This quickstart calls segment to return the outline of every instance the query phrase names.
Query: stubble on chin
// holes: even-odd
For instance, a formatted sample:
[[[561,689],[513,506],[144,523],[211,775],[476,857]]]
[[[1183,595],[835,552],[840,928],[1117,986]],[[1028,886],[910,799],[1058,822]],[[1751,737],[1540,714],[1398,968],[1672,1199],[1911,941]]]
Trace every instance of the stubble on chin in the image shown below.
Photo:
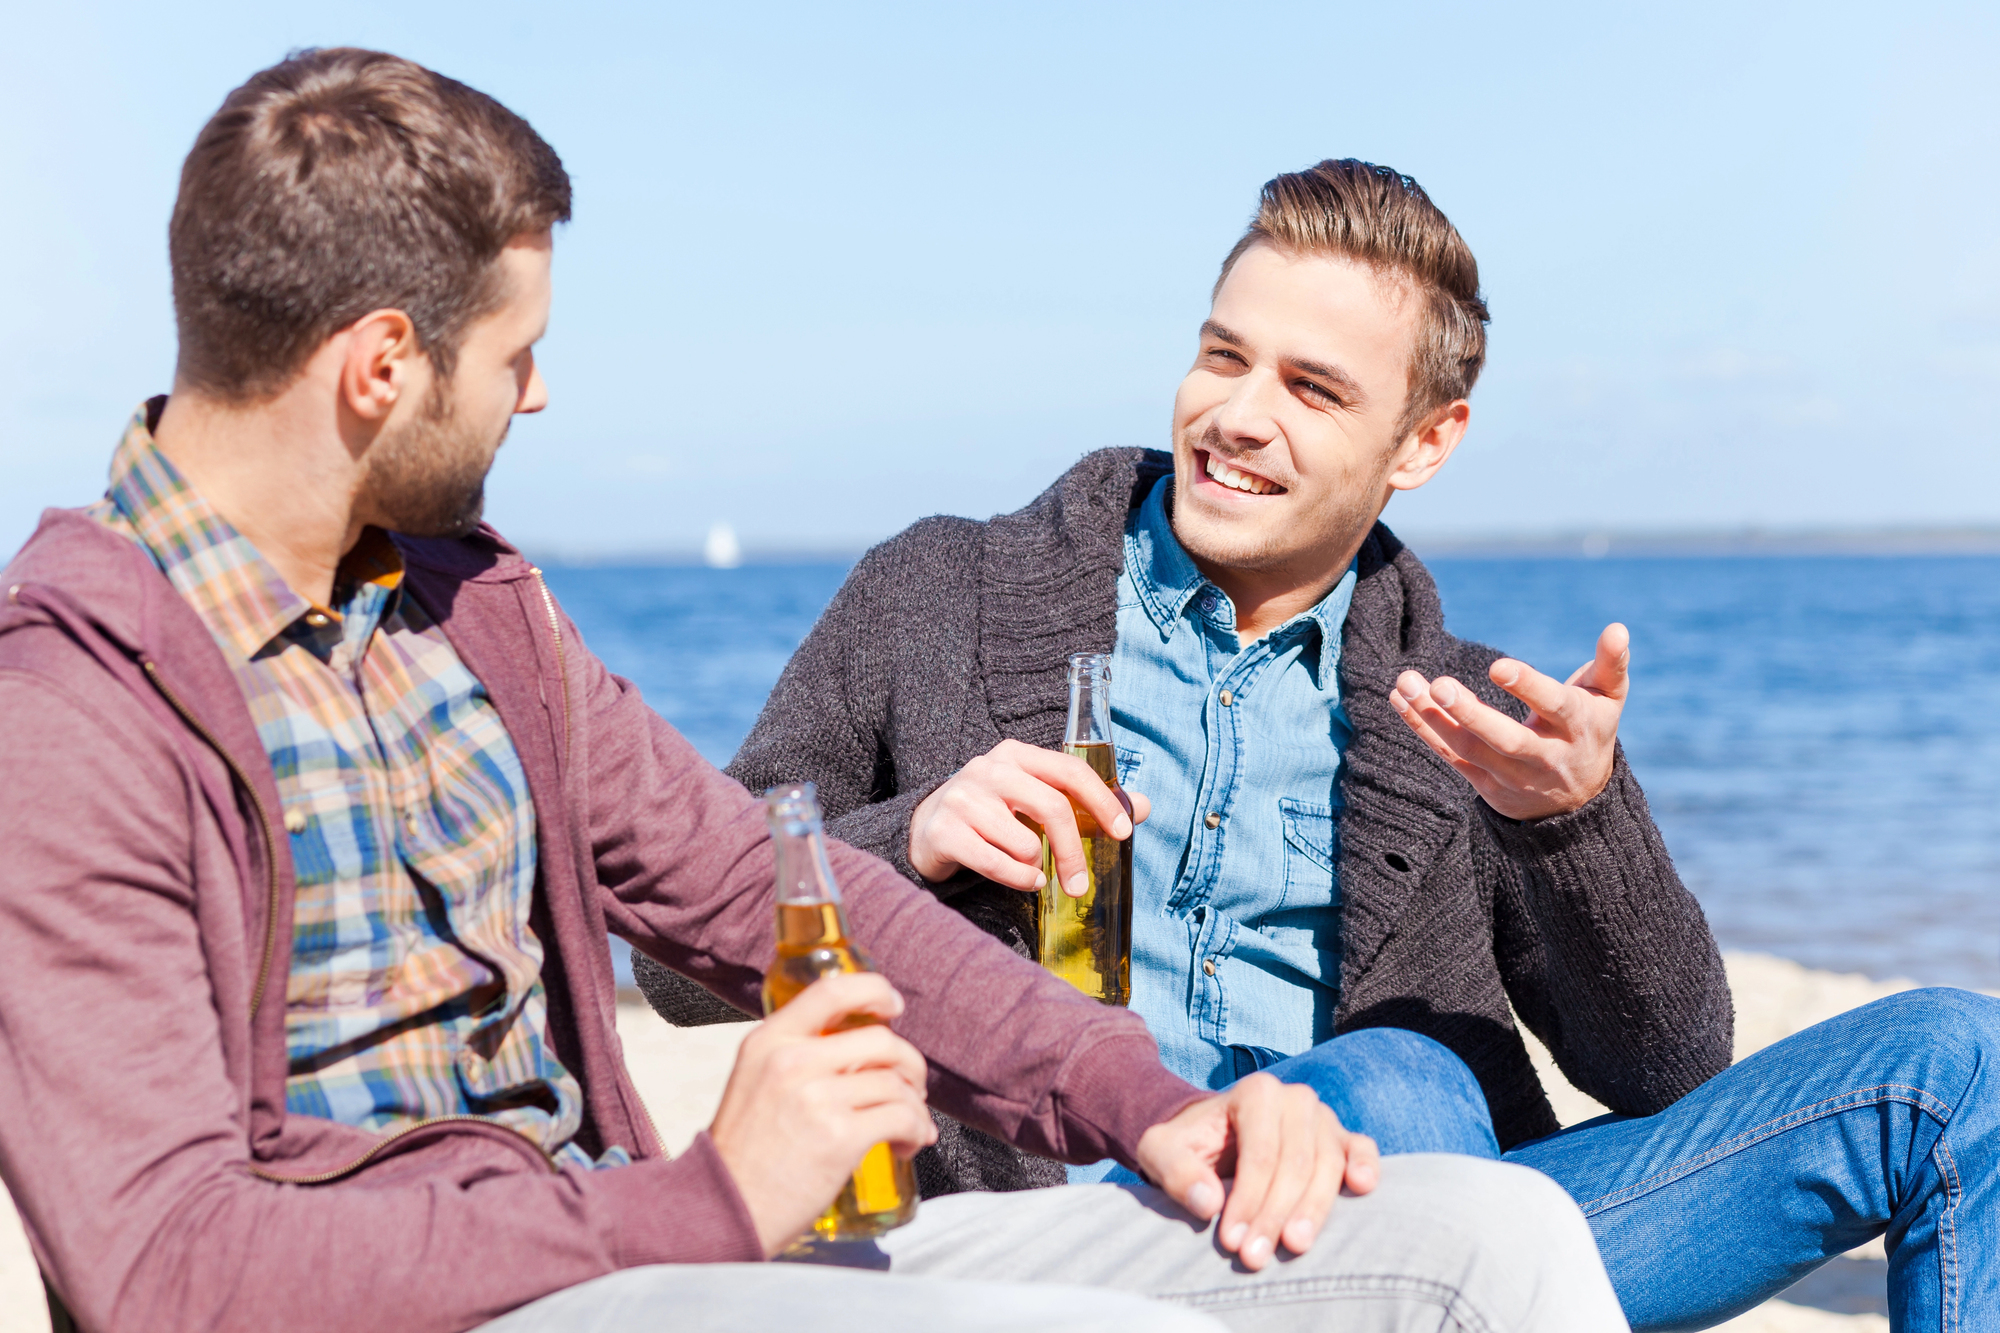
[[[1226,569],[1261,572],[1279,570],[1307,559],[1330,542],[1351,540],[1364,535],[1375,519],[1368,477],[1342,477],[1340,484],[1313,504],[1298,502],[1296,482],[1287,503],[1273,506],[1272,517],[1260,522],[1215,512],[1198,502],[1173,508],[1172,525],[1177,540],[1194,559]],[[1182,433],[1183,451],[1177,451],[1177,490],[1181,456],[1192,473],[1197,448],[1219,453],[1220,438],[1212,426],[1205,433],[1188,429]]]

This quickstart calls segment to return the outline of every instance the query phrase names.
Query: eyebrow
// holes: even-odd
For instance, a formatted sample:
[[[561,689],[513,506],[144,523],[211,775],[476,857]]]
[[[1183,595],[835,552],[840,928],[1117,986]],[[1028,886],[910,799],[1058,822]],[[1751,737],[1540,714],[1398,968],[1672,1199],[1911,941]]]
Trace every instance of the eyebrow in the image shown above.
[[[1303,373],[1328,382],[1349,407],[1358,408],[1366,401],[1366,394],[1356,380],[1341,368],[1302,358],[1289,356],[1282,358],[1286,363]],[[1200,333],[1240,349],[1248,349],[1249,343],[1243,336],[1209,318],[1201,325]]]

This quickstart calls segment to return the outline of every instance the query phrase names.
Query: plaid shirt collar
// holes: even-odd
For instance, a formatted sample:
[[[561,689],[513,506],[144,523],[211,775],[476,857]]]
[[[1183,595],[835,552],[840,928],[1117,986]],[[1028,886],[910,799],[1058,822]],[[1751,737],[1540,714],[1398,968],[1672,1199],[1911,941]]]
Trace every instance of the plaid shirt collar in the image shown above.
[[[329,645],[343,638],[365,640],[393,602],[404,575],[400,554],[385,532],[370,526],[336,568],[333,607],[319,606],[292,589],[249,540],[193,489],[156,443],[150,430],[158,412],[151,402],[137,410],[113,456],[105,499],[220,643],[250,661],[281,636],[296,632]]]

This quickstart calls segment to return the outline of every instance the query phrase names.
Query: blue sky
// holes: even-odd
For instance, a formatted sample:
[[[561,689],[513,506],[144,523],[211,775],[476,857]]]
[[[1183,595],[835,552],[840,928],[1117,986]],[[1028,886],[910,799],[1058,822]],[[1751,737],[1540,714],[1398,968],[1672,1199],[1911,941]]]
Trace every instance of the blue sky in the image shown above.
[[[293,46],[351,43],[395,50],[487,90],[529,118],[563,155],[576,181],[577,219],[558,239],[556,312],[543,357],[554,405],[516,428],[493,477],[489,512],[515,539],[547,553],[686,549],[723,518],[753,547],[858,547],[932,511],[982,515],[1021,504],[1088,448],[1161,442],[1213,273],[1268,176],[1329,156],[1362,156],[1415,174],[1478,253],[1496,322],[1467,443],[1437,483],[1394,504],[1389,520],[1414,533],[2000,522],[2000,79],[1996,7],[1772,5],[1589,7],[1269,5],[342,5],[43,5],[12,15],[0,69],[7,317],[0,321],[0,548],[13,549],[44,505],[87,502],[130,407],[168,385],[174,355],[163,232],[185,148],[228,89]]]

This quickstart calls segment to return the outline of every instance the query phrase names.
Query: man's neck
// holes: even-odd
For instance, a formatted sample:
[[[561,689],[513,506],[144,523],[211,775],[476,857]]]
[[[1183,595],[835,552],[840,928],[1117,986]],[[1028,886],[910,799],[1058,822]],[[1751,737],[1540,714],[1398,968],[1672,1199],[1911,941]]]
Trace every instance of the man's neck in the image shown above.
[[[196,491],[253,545],[295,592],[320,606],[330,603],[336,567],[362,531],[352,512],[361,473],[325,410],[308,395],[285,392],[272,399],[244,406],[224,403],[177,385],[154,432],[155,442]]]
[[[1363,538],[1356,538],[1337,558],[1292,562],[1274,568],[1256,569],[1232,568],[1188,552],[1204,576],[1230,598],[1234,610],[1239,644],[1252,644],[1287,622],[1317,605],[1339,582],[1353,562]]]

